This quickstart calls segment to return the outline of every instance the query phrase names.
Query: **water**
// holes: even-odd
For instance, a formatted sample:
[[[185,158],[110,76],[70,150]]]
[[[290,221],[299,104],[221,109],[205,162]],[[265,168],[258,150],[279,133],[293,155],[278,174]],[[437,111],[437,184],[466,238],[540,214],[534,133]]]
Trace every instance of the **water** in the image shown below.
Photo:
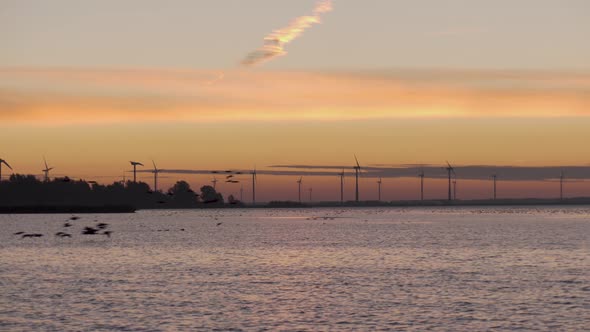
[[[141,211],[130,215],[81,215],[71,228],[62,227],[69,215],[0,215],[0,331],[73,331],[96,330],[158,331],[171,330],[443,330],[456,331],[493,330],[525,330],[578,331],[590,328],[590,208],[558,207],[554,208],[344,209],[272,210]],[[98,222],[108,223],[113,236],[80,234],[83,226],[93,226]],[[22,239],[13,232],[42,233],[44,237]],[[60,238],[52,235],[59,231],[71,233],[73,238]]]

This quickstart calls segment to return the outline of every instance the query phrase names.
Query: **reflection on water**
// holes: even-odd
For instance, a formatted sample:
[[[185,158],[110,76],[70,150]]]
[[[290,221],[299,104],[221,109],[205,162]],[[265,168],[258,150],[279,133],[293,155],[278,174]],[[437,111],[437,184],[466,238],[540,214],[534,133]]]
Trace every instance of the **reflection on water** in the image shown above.
[[[143,211],[130,215],[83,215],[68,228],[63,227],[68,215],[0,215],[0,330],[221,330],[266,328],[270,330],[359,330],[382,329],[415,330],[438,329],[455,330],[517,329],[536,330],[584,330],[590,318],[590,208],[558,208],[342,209],[270,210]],[[98,223],[107,223],[113,235],[80,235],[84,227],[94,227]],[[15,232],[45,234],[40,238],[23,238]],[[60,231],[72,234],[72,239],[53,235]]]

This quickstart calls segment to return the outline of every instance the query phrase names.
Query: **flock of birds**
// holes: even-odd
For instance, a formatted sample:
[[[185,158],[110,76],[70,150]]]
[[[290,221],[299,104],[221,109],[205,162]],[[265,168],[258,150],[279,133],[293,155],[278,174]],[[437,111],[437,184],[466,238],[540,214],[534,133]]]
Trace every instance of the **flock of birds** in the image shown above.
[[[86,226],[81,232],[82,235],[104,235],[110,238],[112,231],[107,229],[109,225],[106,223],[100,223],[96,220],[94,221],[98,223],[93,227]],[[34,233],[27,233],[20,231],[13,234],[14,236],[21,235],[21,238],[39,238],[44,236],[44,234]],[[72,222],[81,219],[77,216],[72,216],[63,225],[63,229],[69,228],[73,226]],[[55,233],[55,237],[66,238],[71,238],[72,234],[62,231]]]

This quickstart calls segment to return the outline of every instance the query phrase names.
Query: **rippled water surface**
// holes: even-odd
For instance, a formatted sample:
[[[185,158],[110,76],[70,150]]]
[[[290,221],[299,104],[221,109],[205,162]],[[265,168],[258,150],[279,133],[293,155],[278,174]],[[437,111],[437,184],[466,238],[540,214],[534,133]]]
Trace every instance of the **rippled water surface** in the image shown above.
[[[590,208],[542,208],[356,209],[145,211],[127,215],[82,215],[67,228],[62,227],[71,215],[0,215],[0,330],[14,331],[150,330],[416,330],[522,330],[579,331],[590,328]],[[113,235],[81,235],[82,228],[106,222]],[[20,232],[45,234],[38,238],[21,238]],[[71,233],[72,238],[55,237],[55,232]]]

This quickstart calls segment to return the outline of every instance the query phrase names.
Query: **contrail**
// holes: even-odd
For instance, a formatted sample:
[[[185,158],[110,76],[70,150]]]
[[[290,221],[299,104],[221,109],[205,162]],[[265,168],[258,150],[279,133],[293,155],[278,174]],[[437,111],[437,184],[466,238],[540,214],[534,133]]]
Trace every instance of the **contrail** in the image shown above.
[[[276,57],[288,54],[284,49],[285,46],[295,39],[302,35],[304,31],[313,25],[321,23],[321,15],[333,10],[332,0],[321,0],[317,2],[312,15],[298,17],[294,20],[286,27],[282,29],[276,30],[264,38],[264,45],[260,48],[250,53],[241,63],[244,66],[254,66],[272,59]]]

